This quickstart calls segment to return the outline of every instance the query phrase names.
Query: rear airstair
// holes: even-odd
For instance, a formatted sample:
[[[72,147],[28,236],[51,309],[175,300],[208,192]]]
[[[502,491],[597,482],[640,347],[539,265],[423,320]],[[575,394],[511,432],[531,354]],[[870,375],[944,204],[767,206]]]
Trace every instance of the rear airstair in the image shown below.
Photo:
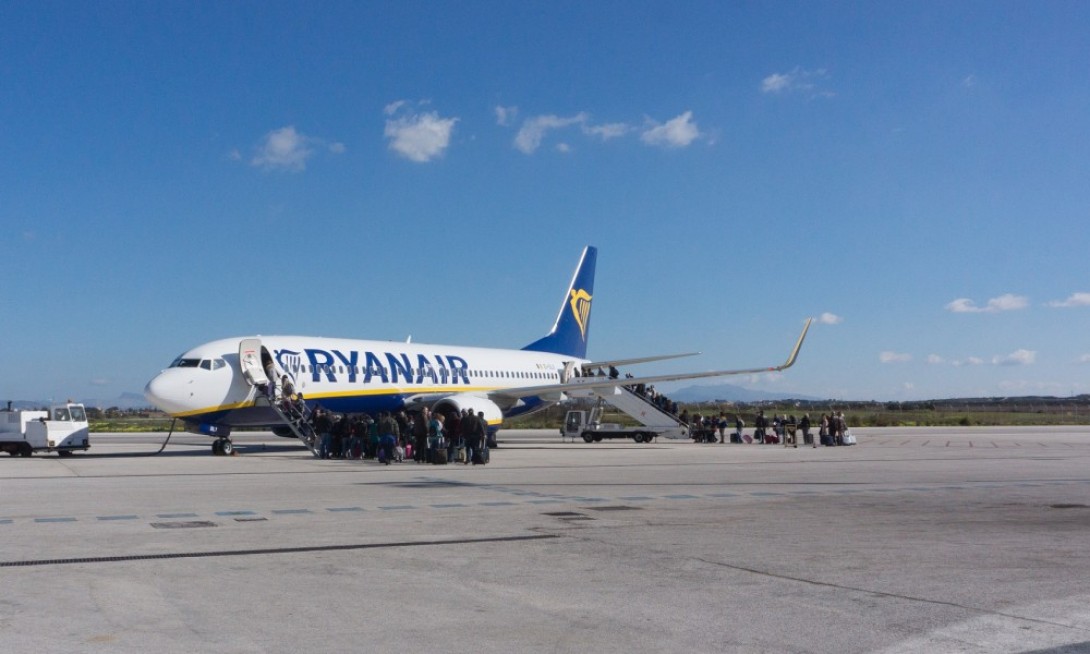
[[[615,386],[580,389],[575,385],[567,394],[572,397],[597,397],[650,429],[646,430],[669,438],[688,438],[688,427],[675,416],[662,410],[647,398],[635,392],[630,388],[619,383]]]

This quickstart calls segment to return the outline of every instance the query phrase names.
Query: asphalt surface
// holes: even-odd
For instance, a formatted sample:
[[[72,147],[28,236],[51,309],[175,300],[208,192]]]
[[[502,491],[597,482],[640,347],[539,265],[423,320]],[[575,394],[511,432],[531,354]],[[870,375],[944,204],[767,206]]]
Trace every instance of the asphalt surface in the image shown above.
[[[164,434],[92,435],[92,450],[72,456],[0,457],[0,641],[9,652],[836,652],[1090,652],[1090,428],[856,430],[859,446],[833,448],[631,442],[563,443],[555,432],[504,432],[488,466],[397,464],[317,460],[293,442],[264,433],[236,438],[237,457],[212,457],[208,438],[177,434],[163,453],[155,456]]]

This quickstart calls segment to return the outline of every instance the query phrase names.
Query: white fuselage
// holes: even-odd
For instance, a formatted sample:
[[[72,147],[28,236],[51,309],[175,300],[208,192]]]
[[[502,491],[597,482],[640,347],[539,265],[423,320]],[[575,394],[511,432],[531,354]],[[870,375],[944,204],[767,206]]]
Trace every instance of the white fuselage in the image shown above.
[[[169,414],[193,422],[207,422],[230,425],[275,425],[278,421],[254,400],[261,391],[242,371],[240,343],[259,339],[262,358],[260,383],[277,383],[284,374],[307,402],[341,413],[373,413],[396,410],[416,403],[428,404],[448,396],[485,398],[498,389],[557,385],[573,357],[545,352],[396,342],[293,336],[270,336],[222,339],[189,350],[147,384],[145,395],[152,403]],[[502,415],[488,417],[490,422],[545,406],[561,399],[555,392],[545,397],[529,397],[496,404]],[[576,368],[584,361],[575,360]]]

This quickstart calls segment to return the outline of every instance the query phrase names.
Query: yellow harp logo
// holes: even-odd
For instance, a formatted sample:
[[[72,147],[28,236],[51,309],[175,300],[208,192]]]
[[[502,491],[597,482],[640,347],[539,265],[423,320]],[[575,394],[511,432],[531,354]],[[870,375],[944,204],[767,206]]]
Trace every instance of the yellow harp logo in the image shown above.
[[[574,289],[570,291],[570,305],[575,319],[580,329],[583,341],[586,341],[586,333],[590,310],[592,297],[584,289],[576,290]]]

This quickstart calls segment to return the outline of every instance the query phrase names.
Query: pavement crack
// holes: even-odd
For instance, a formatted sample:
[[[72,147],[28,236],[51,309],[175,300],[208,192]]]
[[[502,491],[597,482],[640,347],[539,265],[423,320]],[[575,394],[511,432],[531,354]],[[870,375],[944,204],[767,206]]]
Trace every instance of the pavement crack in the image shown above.
[[[692,559],[709,565],[781,580],[795,582],[815,586],[869,594],[876,596],[955,608],[990,616],[995,616],[1075,630],[1081,632],[1090,633],[1090,629],[1074,625],[1048,620],[1019,615],[947,601],[857,587],[809,579],[711,560],[698,557]]]

